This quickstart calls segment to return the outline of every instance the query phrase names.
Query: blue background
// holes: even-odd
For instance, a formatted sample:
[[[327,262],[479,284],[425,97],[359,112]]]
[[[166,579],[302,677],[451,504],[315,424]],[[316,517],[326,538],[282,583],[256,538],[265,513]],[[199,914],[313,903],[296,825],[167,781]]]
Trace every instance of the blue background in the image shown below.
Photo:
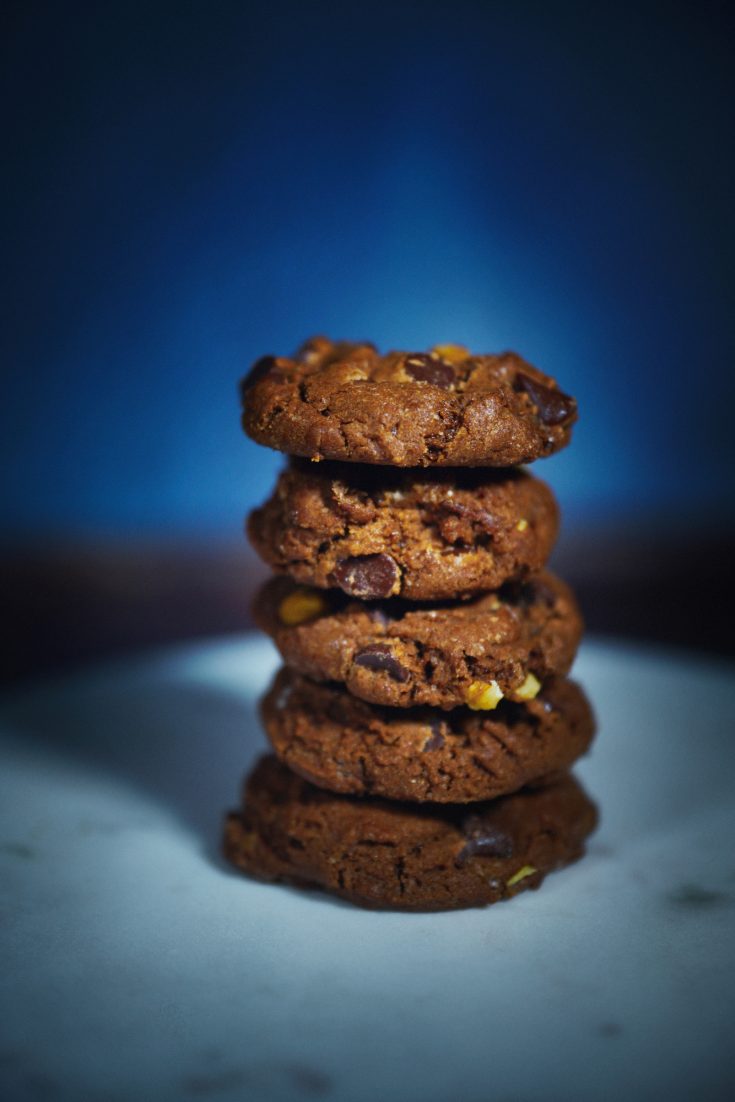
[[[19,4],[6,7],[4,98],[6,105],[4,351],[1,451],[3,528],[12,533],[237,533],[245,510],[266,495],[281,459],[247,442],[239,430],[236,382],[251,360],[265,352],[288,352],[314,331],[409,349],[452,340],[485,352],[514,347],[579,397],[582,417],[572,449],[536,469],[554,483],[573,520],[620,515],[642,524],[666,516],[722,524],[732,505],[733,301],[732,9],[725,5],[494,4],[455,0],[451,3],[335,3]]]

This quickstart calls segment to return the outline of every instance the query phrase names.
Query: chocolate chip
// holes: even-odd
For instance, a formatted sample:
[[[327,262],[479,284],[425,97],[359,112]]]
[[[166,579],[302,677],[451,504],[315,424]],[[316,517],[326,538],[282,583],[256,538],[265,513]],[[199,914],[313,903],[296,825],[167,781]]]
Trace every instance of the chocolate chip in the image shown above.
[[[357,556],[341,560],[337,564],[333,573],[336,583],[349,595],[362,599],[369,599],[386,597],[392,594],[400,575],[398,565],[392,557],[384,553],[371,555]]]
[[[480,816],[472,815],[463,824],[463,830],[468,839],[465,845],[455,859],[455,863],[459,868],[470,858],[475,856],[507,859],[513,855],[514,848],[512,838],[501,830],[486,822]]]
[[[284,381],[286,377],[283,371],[278,367],[277,360],[272,356],[263,356],[255,362],[250,371],[240,382],[240,391],[241,399],[257,383],[267,378],[279,382]]]
[[[367,615],[372,622],[384,627],[395,621],[382,607],[375,606],[366,608]]]
[[[416,381],[425,382],[445,389],[450,387],[456,380],[455,372],[452,366],[444,361],[435,358],[426,354],[419,354],[408,357],[404,362],[404,369],[408,375]]]
[[[549,387],[533,379],[522,372],[518,372],[515,377],[514,388],[526,392],[537,409],[539,420],[545,425],[558,425],[568,420],[576,413],[576,403],[575,399],[565,394],[560,390]]]
[[[398,660],[388,644],[370,644],[355,655],[354,664],[373,671],[385,671],[391,679],[400,683],[404,683],[410,678],[410,673]]]
[[[445,744],[445,740],[442,731],[443,723],[437,719],[428,720],[428,725],[432,733],[422,747],[423,752],[438,750],[443,748]]]

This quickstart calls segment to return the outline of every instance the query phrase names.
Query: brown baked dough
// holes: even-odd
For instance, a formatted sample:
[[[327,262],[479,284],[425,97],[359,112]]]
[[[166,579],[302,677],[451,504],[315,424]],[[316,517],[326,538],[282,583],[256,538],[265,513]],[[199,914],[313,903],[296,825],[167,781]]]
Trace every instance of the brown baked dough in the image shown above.
[[[523,705],[504,700],[493,712],[473,711],[464,707],[445,714],[429,708],[393,709],[367,704],[335,684],[318,684],[283,667],[261,705],[265,731],[280,760],[316,785],[336,792],[355,795],[375,795],[408,801],[465,802],[492,799],[571,766],[589,748],[595,730],[591,707],[579,685],[564,679],[552,679],[537,698]]]
[[[400,707],[422,704],[449,709],[468,703],[488,706],[481,689],[493,683],[503,695],[522,700],[550,675],[566,675],[572,664],[583,630],[580,612],[568,585],[547,572],[531,580],[460,602],[421,604],[397,600],[371,601],[351,599],[338,590],[325,591],[301,587],[288,578],[273,578],[258,592],[253,609],[256,623],[272,637],[286,664],[315,679],[345,682],[352,694],[371,702]]]
[[[335,463],[316,464],[294,459],[281,474],[272,498],[249,516],[248,534],[259,555],[274,569],[304,583],[324,588],[337,586],[350,593],[355,579],[355,564],[389,560],[396,575],[395,593],[410,600],[437,600],[495,589],[508,580],[523,578],[543,568],[550,554],[558,532],[558,509],[552,492],[544,482],[518,470],[403,470]]]
[[[576,401],[557,386],[556,382],[511,351],[496,355],[473,355],[458,345],[439,346],[426,353],[390,352],[381,356],[371,343],[333,342],[320,336],[306,343],[294,358],[267,356],[260,358],[242,382],[243,428],[256,442],[301,457],[404,467],[451,466],[510,467],[550,455],[568,444],[577,414]]]
[[[257,879],[323,889],[363,907],[415,911],[435,911],[488,905],[539,887],[545,876],[583,856],[585,840],[597,824],[597,810],[574,778],[565,775],[549,785],[469,808],[406,805],[378,800],[356,800],[321,791],[288,771],[272,757],[262,759],[246,783],[243,809],[227,816],[224,839],[224,854],[238,869]]]

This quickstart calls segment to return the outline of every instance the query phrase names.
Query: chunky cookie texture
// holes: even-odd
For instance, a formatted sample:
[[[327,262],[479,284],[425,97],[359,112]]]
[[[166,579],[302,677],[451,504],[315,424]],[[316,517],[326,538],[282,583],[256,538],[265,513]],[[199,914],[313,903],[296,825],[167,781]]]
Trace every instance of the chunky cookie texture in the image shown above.
[[[258,360],[241,384],[244,430],[257,442],[284,452],[317,460],[326,459],[403,467],[512,466],[548,456],[568,444],[577,413],[575,400],[561,391],[554,381],[511,352],[495,355],[475,355],[458,345],[437,346],[426,353],[391,352],[381,356],[371,343],[334,342],[320,336],[306,343],[294,358],[267,356]]]
[[[550,555],[558,530],[558,508],[549,486],[522,471],[460,470],[401,470],[332,463],[315,464],[295,459],[281,474],[273,497],[249,517],[248,532],[251,543],[269,565],[302,583],[324,588],[339,586],[350,595],[365,598],[396,594],[411,600],[434,600],[471,595],[538,571]]]
[[[258,593],[253,610],[257,624],[272,637],[287,665],[315,679],[343,682],[352,694],[364,700],[397,707],[428,705],[447,710],[464,704],[479,710],[492,710],[504,698],[523,701],[534,698],[546,677],[568,673],[582,634],[582,618],[570,589],[551,573],[545,573],[526,583],[512,583],[498,591],[461,602],[425,605],[396,600],[382,601],[353,600],[339,592],[302,587],[288,578],[271,579]],[[378,595],[389,596],[390,575],[379,575],[387,581]],[[376,595],[374,587],[366,585],[365,597]]]
[[[465,707],[443,714],[427,708],[391,709],[362,702],[337,685],[316,683],[284,667],[261,705],[265,730],[279,758],[293,770],[324,789],[354,795],[375,795],[408,801],[463,802],[492,799],[567,768],[588,749],[594,733],[594,719],[583,691],[574,683],[563,679],[551,680],[534,700],[524,704],[503,701],[495,711],[473,711]]]
[[[262,759],[246,783],[243,808],[227,817],[224,839],[224,855],[243,872],[260,879],[323,889],[363,907],[415,911],[445,910],[488,905],[540,886],[546,874],[578,859],[597,822],[596,809],[575,780],[565,775],[551,785],[471,808],[409,806],[377,800],[354,800],[321,791],[289,772],[271,757]]]

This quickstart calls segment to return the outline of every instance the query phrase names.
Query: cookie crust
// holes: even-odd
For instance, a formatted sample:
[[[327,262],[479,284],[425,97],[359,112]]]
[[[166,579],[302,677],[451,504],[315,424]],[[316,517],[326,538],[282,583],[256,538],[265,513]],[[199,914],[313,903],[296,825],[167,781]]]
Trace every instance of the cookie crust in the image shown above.
[[[494,683],[503,695],[518,698],[530,673],[540,684],[551,675],[565,675],[571,667],[583,631],[582,617],[569,587],[548,571],[531,580],[461,602],[424,605],[396,600],[382,601],[353,600],[338,591],[309,590],[286,578],[270,579],[256,596],[253,611],[257,625],[272,637],[286,664],[316,680],[343,682],[352,694],[366,701],[397,707],[428,705],[446,710],[472,702],[474,687]],[[310,618],[300,623],[283,622],[292,608],[301,601]]]
[[[357,801],[323,792],[289,772],[271,756],[260,761],[246,783],[243,808],[227,817],[224,836],[224,854],[238,869],[257,879],[325,890],[364,908],[429,911],[485,906],[539,887],[546,874],[581,858],[587,836],[595,829],[598,814],[576,779],[566,775],[551,785],[469,808],[415,807],[377,800]]]
[[[315,464],[296,459],[281,473],[274,495],[248,518],[248,537],[260,556],[273,568],[305,584],[326,588],[337,586],[350,591],[350,561],[383,554],[393,560],[398,578],[396,593],[409,600],[439,600],[498,588],[507,580],[523,578],[542,569],[550,554],[558,533],[558,506],[548,485],[522,471],[455,470],[407,471],[333,463]]]
[[[428,708],[392,709],[367,704],[335,684],[318,684],[283,667],[263,701],[261,712],[266,733],[278,757],[291,769],[318,786],[338,793],[421,802],[458,803],[494,799],[568,767],[588,750],[595,730],[591,707],[579,685],[564,679],[552,680],[535,700],[521,705],[505,701],[493,712],[474,712],[465,708],[442,714]]]
[[[576,400],[562,392],[554,381],[511,351],[496,355],[473,355],[459,346],[441,346],[426,353],[390,352],[381,356],[371,343],[334,342],[320,336],[305,343],[294,358],[266,356],[258,360],[241,384],[244,431],[256,442],[290,454],[311,458],[408,467],[477,466],[510,467],[553,454],[568,444],[577,414]]]

